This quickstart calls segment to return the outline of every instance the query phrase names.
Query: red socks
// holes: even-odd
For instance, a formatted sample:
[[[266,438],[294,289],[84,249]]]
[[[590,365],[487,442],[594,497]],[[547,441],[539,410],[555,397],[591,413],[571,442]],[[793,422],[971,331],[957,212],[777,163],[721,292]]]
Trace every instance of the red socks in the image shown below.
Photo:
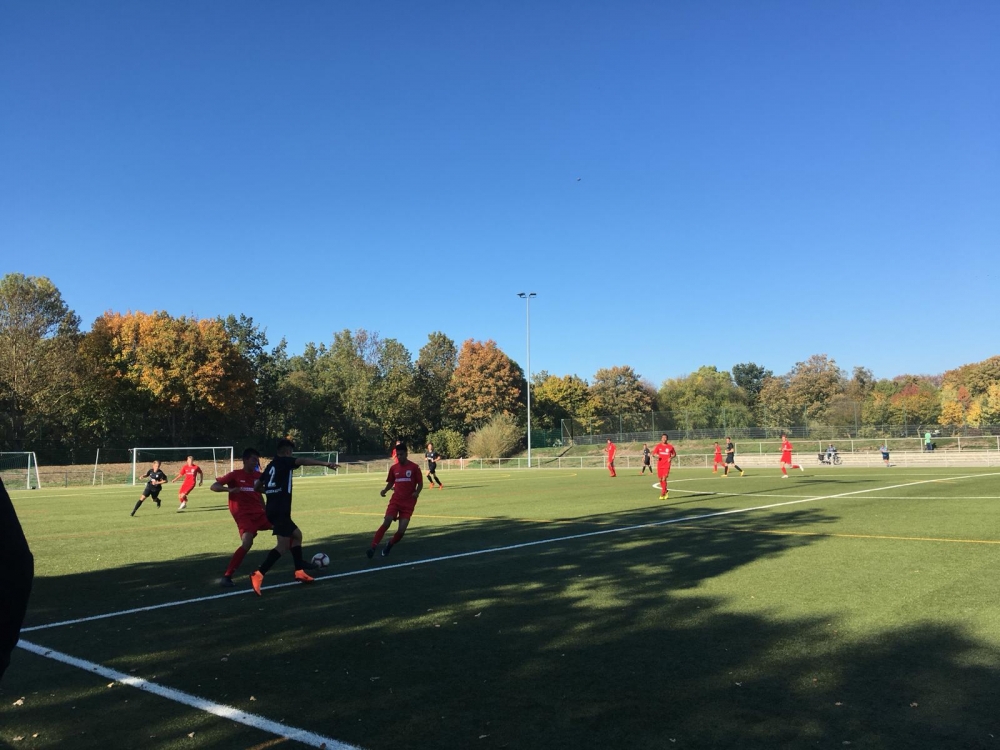
[[[239,567],[247,554],[247,550],[240,546],[235,551],[230,561],[225,573],[225,577],[231,577]]]

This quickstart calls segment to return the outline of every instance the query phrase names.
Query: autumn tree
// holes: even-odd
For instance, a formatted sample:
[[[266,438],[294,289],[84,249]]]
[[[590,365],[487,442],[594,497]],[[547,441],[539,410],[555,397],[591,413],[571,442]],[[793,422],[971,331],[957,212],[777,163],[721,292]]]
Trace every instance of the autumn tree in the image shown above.
[[[930,380],[917,376],[900,376],[895,379],[902,387],[890,399],[890,419],[892,424],[917,425],[937,424],[941,413],[941,402],[938,390]]]
[[[18,273],[9,273],[0,280],[0,407],[5,413],[4,429],[0,433],[4,444],[16,449],[24,449],[37,438],[45,425],[58,420],[58,416],[74,395],[73,371],[79,320],[62,299],[61,293],[49,279],[44,277],[28,277]]]
[[[491,340],[484,342],[469,339],[464,342],[458,355],[456,368],[452,375],[446,398],[447,407],[460,419],[464,428],[473,429],[484,423],[496,414],[507,414],[516,417],[523,407],[524,376],[522,369]]]
[[[797,417],[801,415],[801,409],[797,410],[789,396],[787,377],[768,377],[763,381],[759,396],[759,405],[764,427],[773,431],[789,428],[797,423]]]

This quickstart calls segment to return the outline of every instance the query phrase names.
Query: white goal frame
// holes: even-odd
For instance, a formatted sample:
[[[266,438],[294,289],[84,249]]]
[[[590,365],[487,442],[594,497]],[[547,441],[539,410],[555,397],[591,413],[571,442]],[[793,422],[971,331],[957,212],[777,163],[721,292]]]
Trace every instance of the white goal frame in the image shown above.
[[[26,467],[17,466],[12,470],[19,471],[24,470],[26,474],[25,485],[25,489],[32,489],[32,469],[34,473],[35,487],[41,489],[41,484],[38,469],[38,463],[36,454],[32,451],[4,451],[0,453],[0,458],[14,456],[21,456],[26,457]]]
[[[145,451],[149,452],[162,451],[178,452],[185,451],[213,451],[213,461],[217,462],[221,460],[225,461],[225,452],[228,452],[229,466],[229,471],[233,471],[235,467],[234,460],[234,450],[233,446],[197,446],[193,447],[189,446],[157,446],[152,447],[134,447],[131,449],[132,455],[132,486],[136,485],[137,479],[137,456],[140,451]],[[221,452],[220,456],[216,457],[216,451]]]

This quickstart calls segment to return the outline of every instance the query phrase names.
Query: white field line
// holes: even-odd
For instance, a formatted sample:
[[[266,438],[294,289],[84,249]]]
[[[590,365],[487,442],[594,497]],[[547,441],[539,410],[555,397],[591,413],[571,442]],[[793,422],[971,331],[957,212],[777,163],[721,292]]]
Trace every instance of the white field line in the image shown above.
[[[216,703],[191,694],[139,678],[26,641],[21,640],[17,646],[34,654],[76,667],[114,681],[234,722],[283,738],[287,738],[315,748],[324,748],[328,750],[360,750],[354,746],[301,729],[290,726],[222,704]]]
[[[317,582],[378,573],[399,568],[408,568],[440,562],[606,535],[678,524],[811,502],[848,497],[863,494],[891,490],[928,483],[992,476],[1000,476],[999,472],[990,474],[977,474],[925,480],[883,487],[870,488],[822,496],[805,497],[784,502],[728,510],[581,533],[424,559],[315,577]],[[33,632],[161,609],[237,596],[252,594],[252,588],[240,591],[228,592],[118,611],[31,627],[23,628],[21,632]],[[267,585],[267,590],[304,585],[296,581]]]

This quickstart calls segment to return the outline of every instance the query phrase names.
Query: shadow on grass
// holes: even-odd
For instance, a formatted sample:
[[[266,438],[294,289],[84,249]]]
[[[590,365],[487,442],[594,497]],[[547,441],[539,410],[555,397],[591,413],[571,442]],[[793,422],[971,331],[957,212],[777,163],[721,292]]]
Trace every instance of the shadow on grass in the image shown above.
[[[816,537],[749,535],[721,528],[660,526],[584,537],[428,564],[420,560],[600,530],[698,514],[653,506],[580,519],[554,530],[508,519],[413,530],[385,561],[368,562],[363,553],[367,539],[331,535],[308,546],[332,554],[332,573],[371,570],[359,575],[207,602],[28,634],[29,639],[128,672],[367,748],[656,748],[945,747],[995,747],[998,664],[996,649],[973,641],[957,627],[919,625],[884,628],[864,639],[839,635],[841,623],[826,611],[778,612],[776,606],[797,594],[775,562],[817,543]],[[252,746],[245,729],[217,730],[201,715],[145,698],[122,704],[135,691],[79,688],[80,673],[21,652],[0,690],[0,726],[28,737],[37,725],[74,748],[150,746],[144,736],[170,737],[176,746],[219,749]],[[199,557],[40,581],[28,623],[213,593],[220,559]],[[771,529],[792,529],[836,520],[815,510],[796,510],[769,519]],[[16,693],[38,687],[38,707],[9,708]],[[282,559],[268,577],[268,583],[288,580],[291,565]],[[266,542],[252,552],[242,571],[247,574],[268,549]],[[97,739],[114,709],[115,740]],[[194,739],[181,730],[198,726]],[[773,606],[753,603],[755,594]]]

